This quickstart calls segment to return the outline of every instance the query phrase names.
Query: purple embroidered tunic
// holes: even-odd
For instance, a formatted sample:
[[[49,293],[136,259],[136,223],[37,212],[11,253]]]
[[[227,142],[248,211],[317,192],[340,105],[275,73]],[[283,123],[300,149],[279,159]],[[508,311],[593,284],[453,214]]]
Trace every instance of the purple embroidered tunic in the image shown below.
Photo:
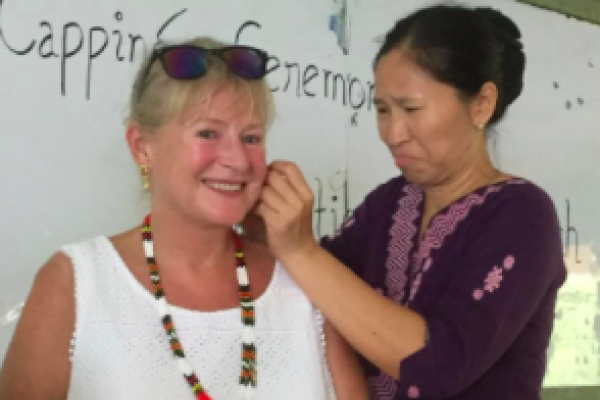
[[[540,400],[540,389],[546,365],[545,355],[553,325],[553,313],[558,289],[566,277],[558,220],[552,201],[545,192],[530,182],[516,179],[480,188],[440,211],[431,221],[419,245],[417,239],[423,211],[424,193],[417,187],[398,176],[370,193],[336,235],[322,240],[322,245],[374,288],[395,301],[418,312],[427,322],[430,338],[425,347],[402,362],[398,382],[368,362],[363,361],[374,400],[417,399],[503,400],[507,399]]]

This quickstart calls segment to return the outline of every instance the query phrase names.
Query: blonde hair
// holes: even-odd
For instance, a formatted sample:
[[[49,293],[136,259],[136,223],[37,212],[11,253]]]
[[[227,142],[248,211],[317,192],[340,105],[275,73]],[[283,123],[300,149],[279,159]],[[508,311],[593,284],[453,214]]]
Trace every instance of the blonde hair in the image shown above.
[[[250,111],[258,113],[268,129],[274,117],[274,105],[271,91],[264,78],[259,80],[246,80],[233,73],[221,59],[213,55],[209,55],[207,72],[201,78],[190,80],[177,80],[168,76],[159,60],[155,60],[150,66],[151,54],[146,57],[137,74],[131,93],[129,105],[129,114],[126,120],[126,124],[136,124],[144,131],[152,133],[174,119],[183,117],[192,109],[200,103],[209,107],[212,98],[216,93],[226,88],[231,88],[236,92],[241,92],[249,96],[238,96],[235,101],[246,101],[249,97],[251,104]],[[179,43],[171,43],[171,45],[193,45],[209,49],[220,48],[228,45],[210,38],[201,37]]]

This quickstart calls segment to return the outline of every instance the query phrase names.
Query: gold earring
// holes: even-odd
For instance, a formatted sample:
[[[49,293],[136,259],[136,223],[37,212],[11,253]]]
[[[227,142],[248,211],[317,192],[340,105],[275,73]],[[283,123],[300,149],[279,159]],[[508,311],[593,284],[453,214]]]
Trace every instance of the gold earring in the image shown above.
[[[147,165],[141,165],[140,168],[141,178],[142,176],[143,187],[145,191],[148,191],[150,187],[149,176],[149,169]]]

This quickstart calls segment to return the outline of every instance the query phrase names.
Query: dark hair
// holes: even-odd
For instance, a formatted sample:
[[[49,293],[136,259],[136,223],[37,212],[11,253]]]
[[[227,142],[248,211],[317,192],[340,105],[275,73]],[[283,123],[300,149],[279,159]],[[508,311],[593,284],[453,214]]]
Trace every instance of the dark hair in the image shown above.
[[[468,8],[460,6],[438,5],[419,10],[397,22],[393,29],[387,33],[383,44],[375,60],[375,67],[381,58],[393,50],[398,49],[404,51],[422,68],[439,81],[454,87],[464,99],[470,99],[479,92],[484,83],[492,82],[498,87],[498,99],[495,111],[488,124],[494,124],[502,118],[507,108],[522,92],[525,57],[520,40],[521,34],[518,28],[512,20],[500,12],[490,8]]]

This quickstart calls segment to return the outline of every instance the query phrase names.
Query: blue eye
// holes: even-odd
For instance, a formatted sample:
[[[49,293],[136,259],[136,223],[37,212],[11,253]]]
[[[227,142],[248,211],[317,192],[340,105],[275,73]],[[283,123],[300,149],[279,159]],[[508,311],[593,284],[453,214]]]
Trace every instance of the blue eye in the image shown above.
[[[197,132],[196,131],[196,136],[202,138],[207,139],[211,139],[215,138],[216,134],[214,131],[208,130],[201,130]]]
[[[258,135],[245,135],[242,139],[244,143],[249,144],[258,144],[262,143],[262,137]]]

